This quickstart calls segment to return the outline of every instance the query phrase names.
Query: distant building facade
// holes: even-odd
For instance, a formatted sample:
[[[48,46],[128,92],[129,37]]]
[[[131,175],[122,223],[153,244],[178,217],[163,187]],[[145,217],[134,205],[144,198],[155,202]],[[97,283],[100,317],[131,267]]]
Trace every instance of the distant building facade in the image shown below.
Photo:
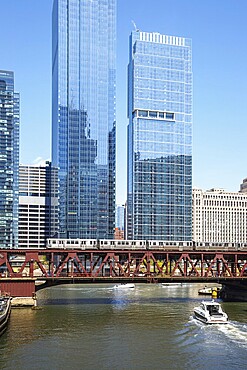
[[[11,71],[0,70],[0,248],[18,247],[18,201],[19,149],[19,139],[20,101],[19,94],[15,92],[14,85],[14,73]]]
[[[129,119],[128,132],[128,197],[127,202],[128,222],[128,239],[168,240],[185,241],[191,240],[192,236],[191,224],[192,200],[192,48],[190,39],[145,32],[137,31],[131,33],[130,42],[130,51],[128,71],[128,115]]]
[[[122,229],[120,229],[117,227],[115,228],[114,239],[119,240],[124,240],[124,230]]]
[[[50,237],[57,237],[58,233],[58,186],[57,169],[52,167],[50,162],[46,162],[46,165],[42,166],[20,165],[19,170],[19,247],[23,247],[27,248],[32,247],[44,247],[46,244],[46,239]]]
[[[243,181],[240,185],[240,192],[243,193],[247,193],[247,178],[243,179]]]
[[[124,221],[125,223],[124,218],[125,206],[121,205],[116,205],[116,219],[115,223],[116,227],[117,228],[121,230],[124,230]]]
[[[244,192],[228,192],[222,189],[213,189],[215,188],[205,191],[198,189],[193,189],[193,220],[192,224],[193,232],[193,240],[199,242],[206,242],[247,243],[247,194]]]
[[[53,49],[52,92],[53,110],[52,117],[52,162],[54,166],[59,168],[59,233],[61,237],[72,238],[113,238],[115,225],[115,176],[116,146],[115,107],[116,85],[116,0],[54,0],[53,7]]]

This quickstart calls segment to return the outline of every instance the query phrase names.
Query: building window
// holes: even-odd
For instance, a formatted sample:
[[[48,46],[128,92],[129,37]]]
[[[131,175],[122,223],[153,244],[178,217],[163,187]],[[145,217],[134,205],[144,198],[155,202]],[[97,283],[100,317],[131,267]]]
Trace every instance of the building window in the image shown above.
[[[167,112],[166,115],[166,119],[173,120],[174,120],[174,113],[171,113]]]

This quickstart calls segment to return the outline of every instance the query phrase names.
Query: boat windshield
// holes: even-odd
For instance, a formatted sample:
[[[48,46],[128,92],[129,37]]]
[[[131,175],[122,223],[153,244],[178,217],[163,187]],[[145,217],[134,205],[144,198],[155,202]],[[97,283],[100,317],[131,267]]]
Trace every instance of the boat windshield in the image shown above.
[[[215,305],[209,305],[207,308],[210,314],[217,314],[219,311],[219,306]]]

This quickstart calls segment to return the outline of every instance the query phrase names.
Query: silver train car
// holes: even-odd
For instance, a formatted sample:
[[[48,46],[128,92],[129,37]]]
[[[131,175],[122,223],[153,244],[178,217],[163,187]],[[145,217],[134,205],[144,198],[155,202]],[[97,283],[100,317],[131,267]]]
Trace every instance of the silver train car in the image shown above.
[[[59,239],[53,238],[46,239],[46,245],[32,246],[27,247],[25,246],[19,246],[18,250],[34,249],[32,250],[41,249],[87,250],[137,250],[170,251],[197,251],[201,252],[210,251],[214,252],[218,251],[231,252],[237,251],[240,252],[247,253],[247,243],[237,243],[227,242],[223,243],[186,241],[175,241],[153,240],[122,240],[90,239],[67,239],[63,238]],[[15,249],[14,247],[9,249]]]
[[[139,241],[121,240],[87,239],[47,239],[46,248],[65,249],[77,249],[86,250],[90,249],[91,250],[98,249],[102,250],[111,249],[127,249],[125,250],[134,249],[141,249],[146,250],[146,241],[138,240]]]
[[[68,249],[91,250],[153,250],[157,251],[158,250],[162,251],[166,250],[191,251],[193,250],[198,251],[237,251],[241,250],[246,251],[247,249],[247,243],[214,243],[206,242],[184,241],[175,241],[153,240],[117,240],[95,239],[57,239],[53,238],[51,239],[47,239],[46,248],[59,249],[70,250]]]

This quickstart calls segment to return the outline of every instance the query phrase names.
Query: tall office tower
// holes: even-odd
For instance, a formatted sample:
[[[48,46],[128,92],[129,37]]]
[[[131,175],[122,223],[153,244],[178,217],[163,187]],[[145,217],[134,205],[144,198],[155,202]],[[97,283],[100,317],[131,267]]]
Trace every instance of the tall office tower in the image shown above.
[[[158,33],[141,32],[137,30],[130,35],[130,51],[128,71],[128,115],[129,119],[128,134],[128,238],[134,239],[177,240],[184,241],[191,240],[192,172],[192,60],[191,39],[162,35]]]
[[[113,238],[115,222],[115,103],[116,65],[116,0],[54,0],[53,9],[53,111],[52,136],[52,164],[59,169],[59,218],[60,236],[82,238]]]
[[[46,244],[46,239],[52,237],[57,236],[58,226],[58,193],[57,168],[53,168],[50,162],[46,162],[46,164],[40,166],[20,165],[19,170],[19,247],[44,247]]]
[[[19,165],[19,94],[14,92],[14,73],[10,71],[6,71],[0,70],[0,247],[18,247],[18,181],[19,173],[18,169]]]

